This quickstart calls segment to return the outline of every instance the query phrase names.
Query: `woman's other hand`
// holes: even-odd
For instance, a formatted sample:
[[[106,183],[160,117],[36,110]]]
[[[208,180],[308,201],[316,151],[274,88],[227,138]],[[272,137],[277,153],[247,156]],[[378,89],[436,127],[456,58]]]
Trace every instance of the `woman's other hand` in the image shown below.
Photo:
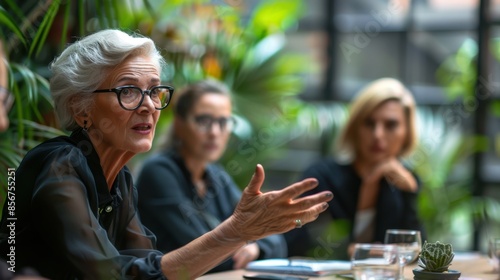
[[[391,158],[377,165],[367,179],[370,181],[374,182],[374,181],[378,182],[381,178],[385,178],[389,183],[404,191],[411,192],[417,192],[417,183],[413,175],[402,165],[400,161],[395,158]]]

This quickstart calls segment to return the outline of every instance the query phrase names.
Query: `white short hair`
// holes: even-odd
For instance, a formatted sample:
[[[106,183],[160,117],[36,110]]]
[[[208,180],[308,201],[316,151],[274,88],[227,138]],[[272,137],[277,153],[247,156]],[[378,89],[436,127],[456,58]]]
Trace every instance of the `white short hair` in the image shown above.
[[[132,55],[147,55],[157,62],[157,66],[160,73],[165,61],[155,46],[154,42],[149,38],[134,34],[130,35],[120,30],[109,29],[94,33],[68,46],[51,64],[52,77],[50,79],[50,88],[56,111],[61,127],[72,132],[79,127],[73,116],[85,112],[93,105],[93,92],[102,84],[110,70]]]

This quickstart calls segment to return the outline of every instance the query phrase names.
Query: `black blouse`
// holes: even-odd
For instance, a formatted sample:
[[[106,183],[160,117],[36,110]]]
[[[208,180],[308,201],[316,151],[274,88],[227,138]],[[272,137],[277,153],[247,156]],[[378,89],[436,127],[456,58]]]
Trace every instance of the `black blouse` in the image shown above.
[[[301,178],[308,178],[312,177],[318,179],[318,187],[305,194],[317,193],[323,191],[328,190],[333,192],[334,197],[329,203],[328,211],[333,219],[340,219],[349,221],[350,225],[349,234],[349,240],[351,243],[354,239],[353,233],[355,216],[356,216],[359,192],[362,183],[362,179],[357,173],[352,164],[339,164],[332,158],[327,158],[315,163],[304,171]],[[388,229],[409,229],[420,230],[422,235],[422,240],[425,240],[426,236],[424,229],[419,219],[417,211],[417,204],[418,192],[406,192],[401,190],[384,179],[381,179],[379,195],[376,204],[375,228],[372,242],[384,242],[385,231]],[[315,237],[309,236],[306,226],[298,230],[293,230],[286,234],[290,254],[294,255],[301,254],[305,254],[310,248],[311,244],[303,240],[314,240]],[[421,183],[418,177],[414,173],[413,175],[417,181],[419,191],[421,187]]]
[[[182,158],[174,151],[165,151],[146,160],[137,180],[137,187],[139,194],[138,208],[144,225],[151,229],[158,238],[158,249],[165,253],[183,246],[214,228],[222,221],[228,218],[233,212],[241,196],[241,191],[234,182],[226,171],[219,164],[208,164],[205,173],[205,181],[207,185],[207,191],[203,198],[199,196],[191,179],[191,175]],[[264,238],[257,241],[260,251],[259,259],[268,258],[282,258],[287,256],[286,242],[282,234],[276,234]],[[223,271],[233,269],[234,262],[229,258],[214,268],[209,272]]]
[[[163,254],[155,249],[155,236],[143,226],[138,216],[136,207],[137,193],[132,183],[132,177],[126,166],[120,171],[110,191],[108,189],[99,158],[85,132],[77,130],[69,137],[63,136],[44,142],[27,153],[16,172],[15,199],[15,210],[12,217],[5,202],[0,230],[0,258],[7,258],[10,251],[15,251],[15,266],[16,272],[23,267],[35,268],[41,275],[51,279],[123,279],[128,277],[135,279],[165,279],[161,271],[160,261]],[[15,245],[8,241],[13,222],[15,226]],[[17,220],[10,220],[13,216]]]

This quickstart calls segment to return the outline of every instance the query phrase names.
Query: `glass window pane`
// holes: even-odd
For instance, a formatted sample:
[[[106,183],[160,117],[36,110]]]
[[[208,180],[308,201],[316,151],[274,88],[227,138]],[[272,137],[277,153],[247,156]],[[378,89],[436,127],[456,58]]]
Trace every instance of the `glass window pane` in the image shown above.
[[[291,53],[299,54],[304,60],[305,65],[300,66],[310,71],[305,71],[301,78],[304,85],[304,91],[302,96],[308,99],[323,99],[322,92],[324,83],[325,73],[328,66],[327,63],[329,62],[326,51],[327,47],[328,34],[322,31],[309,31],[307,32],[298,32],[287,34],[286,50]]]
[[[304,13],[300,20],[302,24],[303,22],[307,23],[305,24],[317,26],[319,28],[323,27],[326,20],[327,12],[326,13],[327,5],[326,1],[332,1],[330,0],[316,0],[304,2],[304,9],[305,7]]]
[[[500,26],[495,26],[491,28],[491,35],[490,50],[492,58],[490,59],[491,63],[490,65],[491,73],[485,80],[489,83],[489,91],[493,97],[500,98]]]
[[[369,32],[375,28],[383,30],[404,30],[408,11],[408,1],[401,0],[399,1],[359,1],[335,1],[335,5],[334,10],[335,14],[334,21],[335,27],[342,32],[359,32],[356,30],[360,30],[364,32]]]
[[[498,21],[500,20],[500,0],[490,0],[491,9],[490,9],[492,17],[493,20]]]
[[[464,29],[475,28],[477,24],[477,9],[479,0],[462,0],[458,1],[454,0],[430,0],[426,1],[416,1],[414,4],[414,28],[427,30],[428,29]]]
[[[470,56],[471,62],[475,62],[475,55],[477,48],[477,44],[474,32],[460,31],[454,32],[414,32],[409,34],[409,43],[407,59],[405,69],[407,69],[407,75],[406,80],[413,84],[429,86],[444,86],[445,81],[437,77],[438,71],[450,77],[456,77],[458,51],[461,55]],[[462,65],[468,71],[473,71],[474,64]]]
[[[383,77],[392,77],[400,79],[400,61],[403,47],[400,33],[381,33],[371,37],[364,33],[340,34],[336,50],[336,62],[335,69],[336,77],[333,79],[339,83],[335,86],[339,92],[335,92],[335,97],[344,100],[350,100],[355,91],[361,86],[375,79]]]

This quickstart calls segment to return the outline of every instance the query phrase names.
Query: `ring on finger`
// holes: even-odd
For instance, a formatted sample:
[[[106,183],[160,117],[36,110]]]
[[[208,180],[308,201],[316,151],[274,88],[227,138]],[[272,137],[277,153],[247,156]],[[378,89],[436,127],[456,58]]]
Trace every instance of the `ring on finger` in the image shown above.
[[[295,222],[295,228],[301,228],[303,225],[301,219],[296,219]]]

